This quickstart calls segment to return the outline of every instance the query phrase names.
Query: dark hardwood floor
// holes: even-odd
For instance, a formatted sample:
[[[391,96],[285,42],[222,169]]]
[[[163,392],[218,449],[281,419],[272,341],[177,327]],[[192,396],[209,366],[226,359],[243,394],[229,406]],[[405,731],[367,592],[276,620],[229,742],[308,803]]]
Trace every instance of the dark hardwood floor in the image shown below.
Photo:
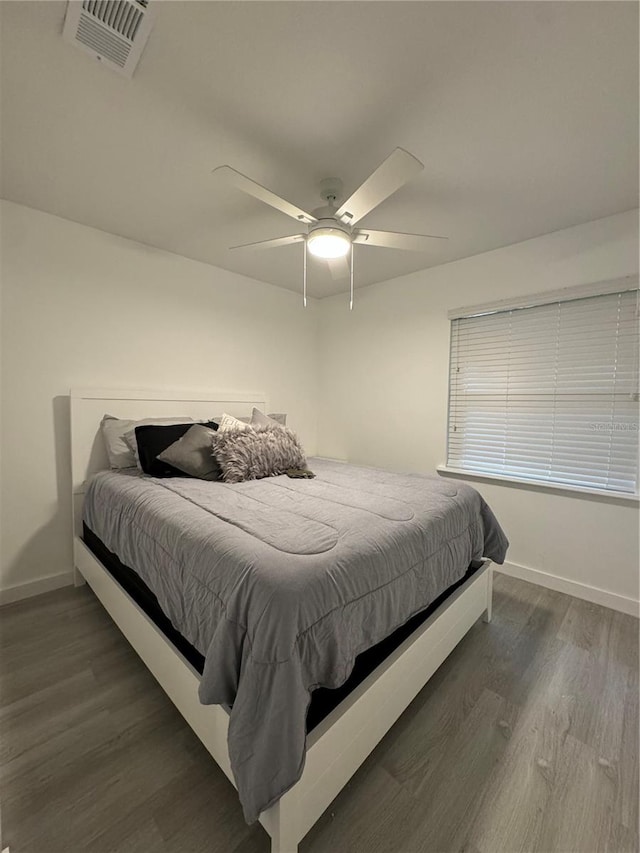
[[[638,622],[634,618],[497,574],[493,623],[478,622],[430,681],[301,844],[301,853],[570,853],[630,853],[638,848]],[[0,609],[0,774],[3,840],[16,853],[269,853],[269,839],[262,829],[245,825],[235,791],[87,588],[57,591]]]

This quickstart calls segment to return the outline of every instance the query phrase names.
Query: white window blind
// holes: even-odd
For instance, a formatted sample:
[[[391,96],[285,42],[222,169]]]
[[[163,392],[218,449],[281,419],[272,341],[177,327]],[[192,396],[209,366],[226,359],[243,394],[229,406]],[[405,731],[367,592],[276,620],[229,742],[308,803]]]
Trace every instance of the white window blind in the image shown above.
[[[452,321],[451,342],[448,456],[447,466],[474,472],[616,492],[638,493],[638,342],[637,289],[461,318]]]

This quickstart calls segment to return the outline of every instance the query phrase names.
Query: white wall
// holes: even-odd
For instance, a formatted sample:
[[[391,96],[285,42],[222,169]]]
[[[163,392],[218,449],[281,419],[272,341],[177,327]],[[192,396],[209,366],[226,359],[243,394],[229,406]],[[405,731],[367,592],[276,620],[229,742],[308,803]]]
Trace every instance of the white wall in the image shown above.
[[[430,472],[446,461],[447,389],[449,349],[448,309],[638,273],[638,211],[617,215],[356,291],[355,310],[350,314],[345,295],[320,302],[320,393],[318,450],[321,454],[382,467]],[[638,503],[569,495],[548,490],[473,481],[495,511],[512,543],[508,556],[512,571],[568,592],[630,611],[638,597]]]
[[[315,450],[317,390],[317,305],[313,300],[305,312],[296,294],[15,204],[1,202],[2,347],[1,478],[0,600],[9,601],[19,593],[13,588],[48,576],[50,587],[67,580],[72,567],[71,542],[68,393],[71,386],[174,388],[209,390],[265,391],[272,410],[288,412],[290,424],[298,431],[309,454]],[[48,583],[25,588],[42,591]]]

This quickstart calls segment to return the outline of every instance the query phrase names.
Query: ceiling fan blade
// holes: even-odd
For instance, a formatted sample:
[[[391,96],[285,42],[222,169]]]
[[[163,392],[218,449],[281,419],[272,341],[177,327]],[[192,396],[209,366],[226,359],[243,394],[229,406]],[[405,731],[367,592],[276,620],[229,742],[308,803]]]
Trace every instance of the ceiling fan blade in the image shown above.
[[[348,279],[350,274],[350,268],[348,258],[348,256],[343,256],[338,258],[328,259],[328,264],[330,273],[333,280],[337,280]]]
[[[306,235],[302,234],[287,236],[263,241],[248,243],[230,247],[230,249],[248,249],[252,250],[261,249],[265,249],[291,245],[304,241]]]
[[[309,224],[317,221],[315,217],[282,198],[266,188],[227,165],[223,165],[213,170],[212,174],[219,176],[225,180],[231,185],[301,222]]]
[[[424,168],[422,163],[402,148],[396,148],[336,212],[336,216],[345,223],[353,225],[417,174]]]
[[[373,246],[418,251],[431,251],[444,243],[449,238],[440,236],[422,235],[366,229],[359,229],[353,239],[353,243],[362,244]]]

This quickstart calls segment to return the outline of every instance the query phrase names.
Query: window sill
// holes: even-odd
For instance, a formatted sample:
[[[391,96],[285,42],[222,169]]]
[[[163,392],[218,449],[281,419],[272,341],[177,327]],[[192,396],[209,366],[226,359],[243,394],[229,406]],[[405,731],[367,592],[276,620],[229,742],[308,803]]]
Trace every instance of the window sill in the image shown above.
[[[559,484],[473,471],[451,467],[444,465],[438,465],[437,470],[441,475],[452,476],[472,480],[480,480],[499,483],[508,486],[517,486],[545,491],[559,492],[577,497],[583,496],[591,498],[595,497],[606,500],[611,499],[618,501],[632,502],[639,503],[640,495],[623,492],[606,491],[577,486]]]

